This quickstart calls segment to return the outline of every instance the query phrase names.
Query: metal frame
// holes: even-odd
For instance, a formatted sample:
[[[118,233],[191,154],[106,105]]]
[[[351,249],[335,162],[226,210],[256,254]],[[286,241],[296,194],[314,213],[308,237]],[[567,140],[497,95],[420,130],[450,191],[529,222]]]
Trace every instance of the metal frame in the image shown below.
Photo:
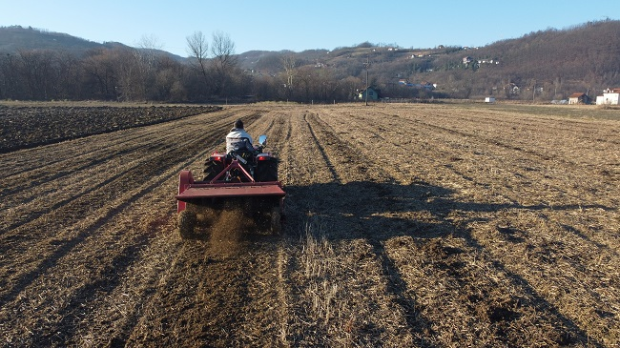
[[[268,182],[256,182],[250,174],[241,165],[238,160],[233,159],[232,163],[223,170],[214,178],[210,182],[200,181],[194,181],[191,171],[187,170],[183,170],[179,175],[179,179],[178,194],[176,195],[177,203],[177,214],[186,209],[186,203],[207,198],[251,197],[264,196],[280,197],[283,199],[286,194],[282,188],[282,184],[278,181]],[[225,180],[220,180],[228,171],[235,168],[240,169],[242,174],[250,181],[247,182],[229,182]]]

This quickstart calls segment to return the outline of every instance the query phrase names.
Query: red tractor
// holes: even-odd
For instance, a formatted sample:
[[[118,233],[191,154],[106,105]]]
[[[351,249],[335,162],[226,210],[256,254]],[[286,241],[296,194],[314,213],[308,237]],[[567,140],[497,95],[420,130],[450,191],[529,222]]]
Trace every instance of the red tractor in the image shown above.
[[[285,195],[282,185],[278,180],[278,159],[268,152],[263,152],[267,137],[262,134],[259,138],[259,145],[254,145],[254,151],[245,151],[226,153],[213,153],[206,159],[204,167],[204,177],[202,181],[195,181],[190,170],[184,170],[180,172],[178,192],[176,196],[179,216],[178,223],[181,238],[193,238],[197,236],[196,229],[198,224],[208,224],[208,219],[215,217],[224,209],[230,209],[241,208],[244,214],[252,217],[258,226],[267,227],[272,233],[279,234],[281,229],[283,202]]]

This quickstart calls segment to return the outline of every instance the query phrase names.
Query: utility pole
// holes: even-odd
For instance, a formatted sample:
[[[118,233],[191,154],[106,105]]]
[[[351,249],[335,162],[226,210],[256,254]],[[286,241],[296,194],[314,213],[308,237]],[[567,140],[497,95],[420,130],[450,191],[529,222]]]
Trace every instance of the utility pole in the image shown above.
[[[368,56],[367,59],[366,63],[364,63],[366,71],[366,79],[365,96],[365,106],[368,106],[368,68],[370,64]]]

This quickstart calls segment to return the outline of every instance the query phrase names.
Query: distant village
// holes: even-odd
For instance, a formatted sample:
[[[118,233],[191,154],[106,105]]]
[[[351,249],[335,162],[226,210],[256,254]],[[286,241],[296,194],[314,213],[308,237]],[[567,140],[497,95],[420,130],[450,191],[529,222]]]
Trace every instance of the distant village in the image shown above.
[[[595,101],[596,105],[619,105],[620,93],[620,88],[609,88],[603,91],[603,95],[596,97]],[[568,100],[552,100],[551,104],[592,104],[592,98],[585,93],[579,92],[575,92],[569,96]],[[471,57],[467,56],[468,57],[463,57],[462,62],[465,66],[472,64],[499,64],[499,61],[494,59],[485,59],[475,60]],[[512,83],[511,90],[516,94],[519,92],[519,87]],[[487,97],[484,102],[495,102],[495,97]]]
[[[615,88],[609,89],[610,88],[603,90],[603,95],[597,96],[594,101],[596,105],[619,105],[620,95],[620,88]],[[593,100],[586,93],[580,92],[575,92],[569,96],[569,100],[552,100],[551,103],[554,104],[592,104]]]
[[[598,95],[595,97],[590,96],[586,93],[582,92],[573,92],[567,99],[551,100],[550,104],[562,105],[566,104],[571,105],[577,104],[586,105],[594,104],[599,105],[620,105],[620,88],[608,88],[603,91],[602,95]],[[484,65],[489,65],[498,66],[501,62],[495,58],[476,58],[469,56],[464,56],[461,61],[462,67],[480,67]],[[397,83],[398,86],[429,91],[430,92],[438,89],[438,84],[426,81],[413,82],[406,79],[399,79]],[[391,98],[381,96],[381,91],[368,86],[367,88],[358,90],[357,99],[382,100],[390,100]],[[514,83],[511,83],[506,87],[511,95],[518,95],[522,92],[521,87]],[[492,96],[483,98],[485,103],[492,103],[496,102],[496,98]],[[424,57],[424,54],[413,54],[409,57],[412,59]],[[543,86],[535,86],[536,94],[543,92]],[[388,47],[388,51],[398,50],[398,48]],[[376,47],[372,49],[376,52]]]

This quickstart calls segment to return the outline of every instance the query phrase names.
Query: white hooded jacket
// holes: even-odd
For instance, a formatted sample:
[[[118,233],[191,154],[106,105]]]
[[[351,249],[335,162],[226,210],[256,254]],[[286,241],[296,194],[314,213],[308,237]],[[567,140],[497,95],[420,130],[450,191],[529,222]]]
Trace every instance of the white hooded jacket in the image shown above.
[[[253,151],[253,147],[252,145],[253,141],[251,136],[243,129],[237,128],[233,128],[230,132],[226,137],[226,152],[229,153],[233,151],[237,151],[241,149],[246,148],[251,151]]]

